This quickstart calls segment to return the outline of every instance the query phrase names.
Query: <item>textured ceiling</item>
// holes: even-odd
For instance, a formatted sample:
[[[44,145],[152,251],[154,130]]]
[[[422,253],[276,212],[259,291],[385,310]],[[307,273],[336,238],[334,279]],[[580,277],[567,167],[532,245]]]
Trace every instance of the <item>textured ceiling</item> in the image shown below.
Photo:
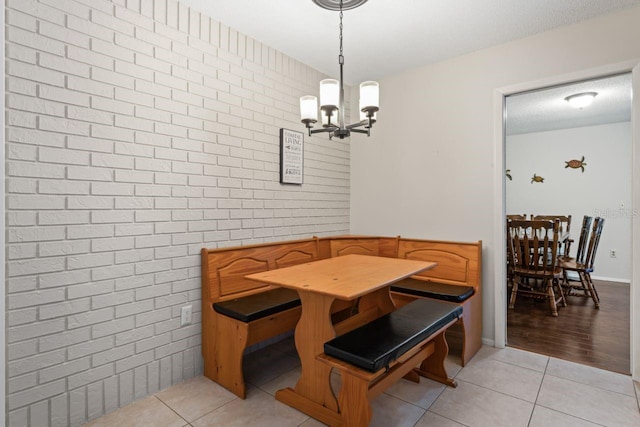
[[[421,65],[432,63],[484,48],[496,45],[640,4],[639,0],[370,0],[358,8],[344,12],[345,81],[352,84],[379,78]],[[329,75],[336,76],[338,72],[338,13],[320,8],[311,0],[179,0],[184,4],[204,13],[221,22]]]
[[[630,121],[631,117],[631,73],[551,88],[509,96],[506,101],[507,119],[507,135],[546,131],[611,123]],[[569,105],[564,98],[570,95],[585,92],[597,92],[598,94],[591,105],[582,109],[577,109]]]
[[[373,80],[419,66],[440,61],[477,50],[489,47],[634,6],[640,5],[640,0],[370,0],[361,6],[344,12],[345,83],[354,84],[367,80]],[[204,13],[212,18],[331,76],[338,77],[338,12],[322,9],[311,0],[178,0],[184,4]],[[512,98],[509,102],[509,134],[522,133],[628,120],[630,101],[630,81],[618,86],[625,79],[614,79],[596,87],[597,82],[582,83],[573,88],[556,88],[549,92],[537,92]],[[591,109],[571,110],[563,99],[569,94],[588,90],[600,92]]]

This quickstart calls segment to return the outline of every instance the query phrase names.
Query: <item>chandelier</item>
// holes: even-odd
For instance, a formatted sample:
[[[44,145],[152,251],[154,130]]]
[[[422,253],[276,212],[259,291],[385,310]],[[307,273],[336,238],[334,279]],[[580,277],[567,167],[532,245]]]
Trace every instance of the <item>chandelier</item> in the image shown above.
[[[379,109],[379,84],[374,81],[367,81],[360,84],[360,97],[359,101],[360,121],[352,124],[345,125],[344,91],[343,82],[343,67],[344,63],[343,48],[343,10],[353,9],[363,4],[368,0],[313,0],[319,7],[340,12],[339,39],[340,52],[338,58],[340,73],[340,80],[328,79],[320,81],[320,109],[322,128],[318,129],[311,129],[318,120],[318,98],[310,95],[300,97],[300,104],[301,122],[304,123],[309,132],[309,136],[314,133],[329,132],[329,138],[337,137],[343,139],[350,136],[350,132],[364,133],[370,136],[370,130],[376,120],[376,113]]]

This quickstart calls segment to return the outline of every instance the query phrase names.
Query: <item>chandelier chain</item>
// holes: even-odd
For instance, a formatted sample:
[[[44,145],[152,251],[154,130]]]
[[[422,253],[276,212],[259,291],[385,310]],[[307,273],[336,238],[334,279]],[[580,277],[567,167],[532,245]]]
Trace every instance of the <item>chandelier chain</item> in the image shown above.
[[[340,63],[343,63],[344,59],[343,58],[343,0],[340,0],[340,13],[339,15],[340,19],[340,23],[339,27],[340,33],[339,41],[340,49],[340,53],[339,57]]]

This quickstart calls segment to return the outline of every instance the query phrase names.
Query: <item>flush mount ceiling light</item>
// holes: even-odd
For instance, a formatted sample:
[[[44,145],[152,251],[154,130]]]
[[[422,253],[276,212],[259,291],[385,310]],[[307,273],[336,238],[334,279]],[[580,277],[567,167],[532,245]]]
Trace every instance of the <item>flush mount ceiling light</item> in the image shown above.
[[[340,11],[339,41],[340,49],[339,58],[340,80],[328,79],[320,81],[320,108],[322,119],[322,129],[311,130],[318,119],[318,102],[317,97],[309,95],[300,98],[300,105],[301,121],[308,129],[309,135],[320,132],[328,132],[330,138],[337,137],[343,139],[350,136],[350,132],[364,133],[370,136],[370,130],[376,120],[376,113],[379,109],[379,86],[377,82],[371,81],[360,83],[360,98],[359,102],[360,114],[360,121],[346,126],[344,120],[345,113],[344,102],[343,71],[344,60],[343,51],[343,10],[353,9],[363,4],[368,0],[312,0],[316,5],[329,10]],[[357,129],[362,126],[365,129]]]
[[[573,107],[576,108],[581,109],[590,105],[593,103],[594,99],[597,95],[597,92],[583,92],[585,93],[580,93],[569,96],[564,99]]]

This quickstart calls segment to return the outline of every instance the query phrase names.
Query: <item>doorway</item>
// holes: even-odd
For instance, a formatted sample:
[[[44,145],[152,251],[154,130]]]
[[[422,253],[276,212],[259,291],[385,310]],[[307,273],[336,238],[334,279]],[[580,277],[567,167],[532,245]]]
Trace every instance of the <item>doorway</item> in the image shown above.
[[[506,132],[504,126],[508,118],[504,116],[505,103],[509,95],[563,85],[569,82],[583,81],[632,71],[632,86],[636,93],[631,112],[631,137],[632,141],[631,164],[631,179],[626,180],[635,191],[631,192],[631,206],[625,206],[630,214],[631,234],[629,273],[630,281],[629,312],[630,319],[626,326],[628,330],[630,325],[629,351],[631,363],[630,370],[636,380],[640,372],[640,363],[637,356],[640,345],[640,318],[634,315],[640,305],[640,293],[634,289],[640,267],[640,246],[637,241],[640,234],[640,220],[635,213],[640,205],[640,197],[636,194],[640,184],[640,174],[637,169],[640,165],[640,154],[638,148],[640,141],[640,129],[632,123],[639,123],[638,90],[640,86],[640,69],[634,61],[576,73],[570,76],[551,78],[544,81],[525,83],[509,87],[497,89],[495,93],[496,131],[495,148],[496,164],[504,166],[500,171],[497,167],[494,175],[496,192],[495,242],[497,249],[497,254],[494,275],[495,283],[506,283],[506,254],[504,216],[507,211],[507,185],[505,176],[506,162],[506,148],[504,144]],[[495,347],[504,347],[507,343],[507,293],[506,286],[495,286]],[[531,171],[527,184],[533,186],[539,182],[530,183],[535,171]],[[581,154],[579,159],[567,158],[562,160],[562,165],[571,160],[581,160]],[[607,212],[605,207],[604,214],[612,215],[612,211]],[[606,256],[610,256],[610,249],[606,249]],[[599,249],[605,254],[604,244]],[[619,278],[603,276],[602,279]],[[575,224],[581,222],[581,217]],[[556,172],[552,171],[550,177]],[[617,211],[620,205],[616,205]]]
[[[547,215],[561,215],[571,219],[573,244],[570,256],[575,256],[583,216],[603,217],[605,225],[595,258],[593,277],[603,302],[597,309],[593,301],[585,301],[584,292],[576,291],[566,298],[569,307],[560,309],[559,317],[551,317],[544,300],[517,296],[515,306],[507,310],[507,345],[626,374],[630,374],[629,345],[629,296],[631,248],[631,137],[631,73],[624,74],[510,95],[506,99],[506,137],[505,141],[506,183],[506,214]],[[567,102],[577,96],[588,97],[592,103],[575,108]]]

